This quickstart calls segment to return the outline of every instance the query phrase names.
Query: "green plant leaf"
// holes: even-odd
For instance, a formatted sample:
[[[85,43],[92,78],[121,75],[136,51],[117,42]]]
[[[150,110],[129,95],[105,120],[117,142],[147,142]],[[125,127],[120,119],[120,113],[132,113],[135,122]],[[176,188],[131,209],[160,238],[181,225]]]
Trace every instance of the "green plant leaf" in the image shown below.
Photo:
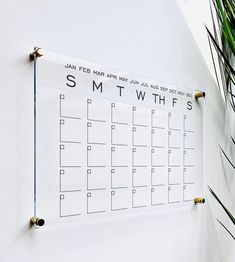
[[[220,145],[220,148],[223,154],[227,160],[233,168],[234,170],[235,168],[235,166],[229,158],[221,147]]]
[[[235,112],[234,102],[233,104],[230,99],[228,99],[233,110]]]
[[[225,9],[225,8],[222,1],[220,0],[215,0],[216,2],[216,6],[217,14],[220,20],[222,32],[222,39],[224,38],[229,46],[234,56],[235,54],[235,44],[234,42],[235,38],[233,30],[233,26],[230,21],[228,13],[230,13],[230,9]]]
[[[229,69],[234,76],[235,74],[235,72],[233,68],[230,64],[228,60],[225,56],[221,48],[220,48],[218,44],[211,33],[207,27],[206,28],[206,29],[209,35],[211,40],[215,47],[217,52],[221,55],[224,60],[225,64],[229,67]]]
[[[235,113],[235,107],[234,98],[233,100],[234,95],[228,90],[229,95],[230,93],[231,99],[229,97],[228,99],[233,110]]]
[[[231,79],[231,73],[229,69],[226,67],[228,67],[224,62],[222,57],[218,51],[219,50],[215,49],[217,52],[218,62],[220,71],[220,75],[223,89],[221,88],[218,80],[217,71],[214,61],[214,56],[212,51],[210,42],[212,41],[211,39],[212,33],[210,37],[208,33],[208,35],[211,55],[212,55],[214,70],[215,70],[217,83],[220,90],[223,90],[224,96],[226,99],[227,97],[227,92],[229,88]],[[216,11],[218,23],[220,25],[218,29],[219,29],[219,33],[216,26],[216,24],[214,19],[214,15],[210,3],[210,10],[212,21],[213,28],[213,32],[214,36],[213,37],[215,42],[220,46],[219,42],[220,42],[222,42],[222,46],[221,50],[224,52],[224,56],[226,57],[229,62],[231,53],[230,48],[227,47],[227,44],[223,36],[222,38],[222,27],[221,25],[223,22],[221,14],[215,1],[217,0],[211,0],[214,6],[215,11]],[[219,34],[220,35],[218,38],[218,32]],[[220,38],[222,39],[219,41],[219,37]],[[233,99],[231,99],[233,103]],[[234,111],[234,107],[232,107]],[[215,46],[214,42],[213,45]],[[231,105],[231,100],[230,103]]]
[[[234,225],[235,225],[235,219],[234,217],[230,212],[224,205],[212,189],[208,186],[210,192],[221,206],[224,210]]]
[[[224,8],[228,17],[228,19],[230,22],[233,28],[235,28],[235,6],[233,2],[233,0],[232,1],[230,0],[222,0]]]
[[[235,144],[235,141],[231,135],[231,138],[234,144]]]
[[[235,237],[225,225],[218,219],[217,220],[224,229],[228,232],[231,237],[235,240]]]

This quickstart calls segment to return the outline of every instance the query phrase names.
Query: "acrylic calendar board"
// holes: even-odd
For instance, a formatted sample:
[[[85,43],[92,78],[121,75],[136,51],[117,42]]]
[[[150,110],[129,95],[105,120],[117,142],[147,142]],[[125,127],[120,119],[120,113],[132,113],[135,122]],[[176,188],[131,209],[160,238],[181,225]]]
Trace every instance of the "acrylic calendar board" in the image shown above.
[[[192,208],[194,197],[201,196],[203,175],[202,168],[202,120],[203,114],[202,103],[196,101],[193,95],[195,91],[190,89],[166,84],[160,81],[122,71],[105,66],[94,64],[55,54],[45,50],[45,54],[35,60],[35,143],[35,215],[44,218],[47,224],[66,222],[83,224],[114,218],[170,210],[177,208]]]

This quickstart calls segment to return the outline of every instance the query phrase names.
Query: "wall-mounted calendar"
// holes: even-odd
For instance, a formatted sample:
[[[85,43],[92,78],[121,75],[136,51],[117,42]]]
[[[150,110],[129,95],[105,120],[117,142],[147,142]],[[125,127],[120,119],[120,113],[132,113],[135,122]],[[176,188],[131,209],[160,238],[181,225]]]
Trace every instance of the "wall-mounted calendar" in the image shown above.
[[[155,212],[185,207],[192,207],[194,197],[201,195],[203,174],[202,134],[203,114],[202,104],[194,99],[194,91],[189,89],[164,83],[158,80],[125,72],[121,70],[94,64],[58,55],[45,51],[44,56],[35,59],[35,194],[35,207],[37,215],[44,218],[47,224],[52,224],[64,222],[80,223],[93,222],[105,219]]]

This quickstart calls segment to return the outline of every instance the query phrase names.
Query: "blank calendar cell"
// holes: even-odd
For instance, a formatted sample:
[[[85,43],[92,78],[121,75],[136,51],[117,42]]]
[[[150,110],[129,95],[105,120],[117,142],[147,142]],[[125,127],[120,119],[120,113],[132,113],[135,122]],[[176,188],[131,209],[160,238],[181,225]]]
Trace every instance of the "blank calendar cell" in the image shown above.
[[[108,121],[110,117],[109,116],[110,108],[109,103],[104,103],[104,101],[100,100],[91,99],[87,99],[87,119],[90,120],[99,121],[103,122]]]
[[[168,151],[168,161],[169,161],[168,165],[171,167],[177,167],[182,165],[183,159],[183,154],[181,149],[171,149],[169,150]]]
[[[143,187],[148,185],[150,181],[150,173],[148,168],[143,167],[140,167],[132,169],[132,186],[135,187]]]
[[[183,133],[180,131],[170,130],[172,131],[168,131],[169,147],[170,148],[182,148],[183,146]]]
[[[183,197],[183,189],[182,185],[172,185],[168,187],[168,202],[170,203],[174,203],[181,202]]]
[[[64,144],[61,144],[60,147],[60,166],[63,167],[80,167],[84,162],[84,156],[82,144],[76,143],[68,143]]]
[[[116,167],[111,169],[111,186],[113,189],[118,188],[124,188],[128,187],[131,183],[131,171],[126,167]]]
[[[186,150],[184,150],[184,166],[194,166],[195,161],[194,158],[194,152],[195,154],[194,150],[190,149]]]
[[[61,194],[60,197],[60,216],[63,217],[80,215],[82,211],[82,196],[81,192],[66,192],[68,193]]]
[[[184,183],[194,183],[195,179],[195,168],[193,167],[188,167],[183,169],[184,173]]]
[[[183,169],[179,167],[170,167],[172,168],[168,168],[168,175],[169,183],[170,185],[179,184],[183,182]]]
[[[147,127],[137,126],[132,128],[133,132],[133,146],[146,146],[148,145],[149,137],[149,133]]]
[[[91,146],[87,146],[87,166],[90,167],[105,167],[107,164],[109,160],[107,157],[108,153],[108,148],[104,145],[89,145]]]
[[[151,165],[155,167],[162,167],[167,165],[167,149],[165,148],[155,148],[151,149],[151,163],[152,161]]]
[[[156,168],[151,168],[151,185],[154,186],[161,185],[165,185],[167,183],[168,177],[168,171],[167,167],[154,167]]]
[[[167,130],[163,129],[155,128],[157,129],[152,129],[151,132],[152,138],[151,136],[152,143],[152,147],[167,147],[168,143]]]
[[[188,133],[184,133],[184,148],[187,149],[194,149],[195,147],[195,133],[191,132],[186,132]]]
[[[61,117],[72,118],[83,118],[86,114],[86,100],[83,98],[75,96],[68,94],[61,94],[60,97],[60,115]]]
[[[195,121],[192,115],[190,116],[184,115],[184,131],[194,132],[195,130]]]
[[[149,149],[145,147],[136,147],[132,149],[133,165],[135,167],[146,167],[148,165],[149,161]]]
[[[168,127],[168,116],[167,112],[159,111],[154,109],[150,112],[152,112],[152,127],[157,128],[162,128],[164,129]]]
[[[85,132],[83,124],[81,119],[69,118],[63,118],[65,119],[60,119],[60,141],[63,142],[80,142],[84,139],[85,135]]]
[[[155,186],[157,187],[152,187],[151,190],[151,204],[152,206],[157,205],[162,205],[166,203],[167,202],[168,192],[167,186]]]
[[[132,140],[132,134],[131,127],[127,125],[114,124],[112,125],[111,126],[111,143],[114,145],[130,145]]]
[[[87,212],[88,214],[97,213],[101,213],[106,211],[107,205],[107,194],[106,190],[97,190],[99,191],[94,191],[87,193]]]
[[[114,146],[116,147],[111,147],[111,163],[112,167],[128,167],[129,164],[130,166],[131,158],[131,152],[130,148],[121,146]]]
[[[98,190],[105,189],[106,187],[106,181],[108,173],[107,172],[106,168],[102,168],[101,166],[101,168],[97,168],[87,169],[87,190]]]
[[[111,119],[112,123],[117,123],[127,125],[132,123],[132,107],[129,105],[122,104],[116,103],[111,103]]]
[[[132,189],[132,207],[135,208],[147,207],[147,206],[150,201],[150,192],[149,188],[145,187],[141,187],[143,188],[138,188]]]
[[[169,120],[169,129],[176,130],[182,130],[183,128],[183,116],[181,114],[177,113],[170,113],[168,114]]]
[[[84,180],[82,179],[83,175],[81,168],[63,168],[65,169],[60,169],[60,192],[73,191],[77,191],[81,190]]]
[[[150,109],[141,107],[133,107],[133,125],[142,126],[146,126],[150,125],[151,121],[151,113]]]
[[[87,143],[94,144],[106,144],[108,141],[108,137],[107,135],[109,130],[107,124],[104,122],[96,122],[92,121],[94,122],[87,122]]]
[[[193,201],[195,196],[195,188],[194,184],[186,184],[188,185],[184,185],[183,190],[184,190],[183,193],[184,201]]]
[[[112,190],[111,193],[111,210],[113,211],[126,209],[131,206],[131,191],[128,189],[123,188],[125,189],[120,189]]]

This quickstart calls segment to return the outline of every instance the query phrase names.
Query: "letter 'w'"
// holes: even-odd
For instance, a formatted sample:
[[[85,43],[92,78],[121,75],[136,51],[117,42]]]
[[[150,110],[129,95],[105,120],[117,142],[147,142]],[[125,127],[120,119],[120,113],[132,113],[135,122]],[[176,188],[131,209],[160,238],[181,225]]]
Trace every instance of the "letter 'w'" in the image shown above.
[[[144,101],[145,96],[145,92],[140,91],[136,90],[136,92],[138,100],[142,99],[140,100]]]

